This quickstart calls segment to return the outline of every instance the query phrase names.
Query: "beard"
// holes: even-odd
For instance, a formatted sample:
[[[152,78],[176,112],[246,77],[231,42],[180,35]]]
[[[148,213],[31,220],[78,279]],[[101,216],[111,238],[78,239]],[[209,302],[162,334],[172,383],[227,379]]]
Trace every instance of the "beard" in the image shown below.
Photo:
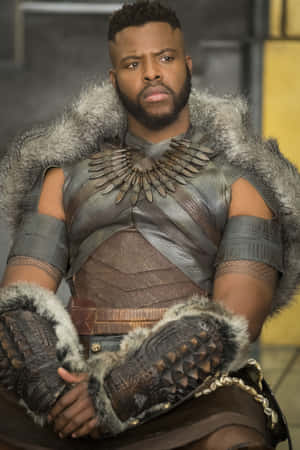
[[[159,85],[164,87],[172,97],[173,101],[173,106],[172,111],[162,114],[152,114],[147,112],[143,107],[140,101],[140,99],[145,91],[143,90],[137,95],[137,101],[131,100],[125,93],[121,91],[120,87],[116,78],[116,90],[120,100],[126,110],[140,123],[152,130],[160,130],[175,122],[179,114],[185,106],[187,104],[191,90],[191,72],[186,64],[186,77],[183,85],[178,94],[177,94],[169,87],[160,82]],[[152,85],[150,83],[145,89]]]

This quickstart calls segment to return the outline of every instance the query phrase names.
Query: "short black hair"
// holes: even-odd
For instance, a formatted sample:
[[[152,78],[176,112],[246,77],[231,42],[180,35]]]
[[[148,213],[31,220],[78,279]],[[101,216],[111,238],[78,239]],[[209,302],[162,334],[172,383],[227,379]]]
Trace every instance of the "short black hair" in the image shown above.
[[[178,28],[181,29],[181,24],[174,10],[169,7],[162,5],[159,0],[141,0],[143,1],[138,1],[132,4],[124,4],[122,8],[118,10],[111,16],[109,24],[108,35],[108,40],[113,42],[116,34],[125,28],[132,26],[141,26],[149,22],[166,22],[174,29]]]

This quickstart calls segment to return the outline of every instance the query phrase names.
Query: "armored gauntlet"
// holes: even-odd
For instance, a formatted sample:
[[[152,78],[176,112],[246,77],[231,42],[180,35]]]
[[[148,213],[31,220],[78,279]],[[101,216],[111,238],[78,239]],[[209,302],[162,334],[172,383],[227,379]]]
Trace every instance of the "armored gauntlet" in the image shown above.
[[[204,298],[193,299],[186,305],[177,306],[169,310],[161,322],[156,325],[152,331],[146,332],[143,338],[138,337],[141,331],[134,332],[129,335],[128,342],[123,342],[126,356],[120,351],[119,361],[109,362],[105,371],[105,356],[93,367],[90,387],[94,394],[95,405],[100,417],[100,423],[105,425],[109,432],[117,433],[134,424],[144,422],[178,405],[192,396],[200,389],[206,378],[216,373],[236,369],[241,363],[241,356],[248,344],[246,320],[231,315],[218,304]],[[133,340],[135,332],[137,340]],[[101,365],[100,373],[96,374]]]
[[[84,371],[84,364],[78,339],[70,319],[60,302],[51,292],[37,286],[23,283],[9,286],[0,290],[0,384],[12,391],[21,399],[35,420],[40,424],[44,424],[49,412],[59,397],[67,391],[68,387],[58,374],[57,369],[61,366],[73,371]]]
[[[47,320],[30,311],[18,310],[4,313],[0,317],[0,383],[4,385],[7,389],[12,390],[21,398],[32,411],[40,414],[44,413],[47,414],[58,398],[63,394],[67,387],[61,378],[57,375],[57,369],[61,366],[62,362],[57,358],[56,345],[57,339],[54,333],[53,328]]]

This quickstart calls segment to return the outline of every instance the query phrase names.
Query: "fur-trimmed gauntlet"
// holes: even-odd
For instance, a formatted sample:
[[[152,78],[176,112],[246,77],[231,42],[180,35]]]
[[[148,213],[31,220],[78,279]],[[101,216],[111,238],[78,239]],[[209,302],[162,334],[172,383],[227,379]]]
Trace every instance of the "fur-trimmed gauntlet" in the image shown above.
[[[49,411],[56,401],[64,392],[67,387],[63,381],[57,374],[57,369],[62,365],[56,354],[56,344],[57,340],[51,325],[46,319],[42,318],[35,313],[27,310],[17,310],[1,314],[0,319],[0,382],[9,390],[13,390],[26,404],[31,410],[41,414],[49,412]]]
[[[205,298],[194,297],[186,305],[178,305],[170,309],[159,323],[151,330],[140,329],[129,334],[122,343],[121,350],[116,354],[106,353],[90,362],[91,366],[90,389],[101,424],[108,433],[116,434],[135,424],[144,422],[178,405],[196,393],[207,377],[218,372],[226,372],[240,367],[245,361],[245,355],[248,342],[247,323],[245,319],[232,315],[219,304]]]
[[[23,283],[9,286],[0,290],[0,384],[12,391],[18,396],[36,421],[42,425],[52,407],[60,396],[64,394],[68,388],[66,384],[58,375],[57,370],[60,366],[73,371],[84,371],[84,362],[80,352],[80,345],[74,328],[68,315],[57,297],[49,291],[37,286]]]

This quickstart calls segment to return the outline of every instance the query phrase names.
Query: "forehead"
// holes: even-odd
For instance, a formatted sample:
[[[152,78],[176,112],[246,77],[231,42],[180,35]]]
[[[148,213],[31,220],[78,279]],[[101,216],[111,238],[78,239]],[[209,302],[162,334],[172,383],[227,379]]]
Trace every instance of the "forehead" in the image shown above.
[[[128,27],[116,34],[115,41],[110,44],[110,49],[112,60],[122,58],[128,55],[141,55],[153,52],[158,52],[165,48],[173,48],[176,50],[183,50],[183,38],[181,30],[177,28],[173,29],[168,23],[160,22],[151,22],[144,25]]]

